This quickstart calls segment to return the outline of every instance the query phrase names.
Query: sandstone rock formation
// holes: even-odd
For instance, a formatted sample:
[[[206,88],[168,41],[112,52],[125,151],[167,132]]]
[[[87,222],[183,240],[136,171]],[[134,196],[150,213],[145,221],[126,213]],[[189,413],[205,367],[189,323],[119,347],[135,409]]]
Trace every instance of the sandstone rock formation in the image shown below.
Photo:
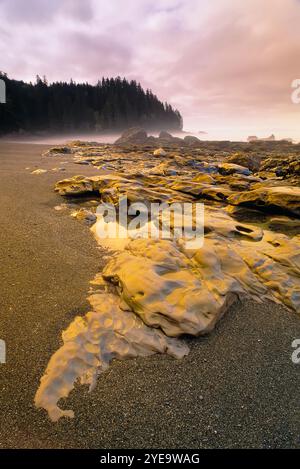
[[[227,202],[233,205],[240,205],[253,206],[262,209],[262,208],[272,213],[275,210],[285,211],[287,213],[291,213],[300,217],[300,188],[285,186],[277,186],[275,187],[263,187],[249,191],[231,195],[227,200]]]
[[[262,171],[274,171],[277,177],[282,177],[286,178],[296,176],[300,176],[300,158],[297,156],[291,156],[287,157],[283,155],[281,159],[268,158],[265,160],[261,168]]]
[[[91,309],[84,317],[77,317],[63,333],[63,346],[52,356],[35,397],[35,406],[47,409],[50,419],[55,422],[64,416],[72,418],[74,414],[72,410],[63,410],[56,405],[62,397],[67,397],[78,379],[83,384],[88,384],[91,391],[94,386],[99,373],[106,370],[113,359],[122,359],[140,356],[148,356],[154,353],[167,353],[177,358],[181,358],[188,353],[188,348],[182,343],[175,339],[169,338],[157,329],[147,327],[136,315],[129,311],[121,311],[117,296],[109,294],[95,294],[90,297]]]
[[[242,166],[247,167],[250,171],[255,173],[259,171],[262,159],[261,155],[255,154],[251,154],[251,155],[239,152],[232,155],[225,160],[229,163],[233,163]]]
[[[231,163],[226,163],[221,163],[217,165],[219,173],[226,176],[234,174],[242,174],[247,176],[251,174],[251,171],[246,167],[237,164]]]
[[[109,166],[109,172],[92,176],[77,176],[58,182],[55,188],[60,194],[76,203],[76,196],[84,194],[93,198],[89,206],[88,200],[78,202],[78,211],[70,204],[70,214],[76,218],[93,223],[91,230],[101,248],[105,250],[107,263],[91,282],[94,293],[88,297],[92,308],[84,317],[77,317],[63,333],[63,345],[50,360],[35,398],[35,406],[45,408],[53,422],[64,416],[72,417],[74,412],[58,408],[58,399],[68,396],[77,380],[93,388],[99,373],[105,371],[113,358],[122,359],[159,353],[167,353],[179,359],[188,353],[188,348],[178,337],[185,334],[197,336],[210,332],[236,299],[248,296],[258,301],[268,300],[280,303],[291,310],[300,313],[300,188],[284,184],[281,179],[274,178],[274,172],[266,170],[265,180],[252,175],[248,167],[229,162],[227,153],[217,159],[207,154],[201,157],[191,149],[187,153],[185,147],[167,151],[165,156],[153,156],[154,146],[146,150],[91,146],[81,150],[72,148],[73,159],[85,159],[97,169]],[[190,237],[178,231],[176,217],[170,218],[170,237],[164,239],[148,236],[152,225],[161,226],[161,218],[146,220],[139,231],[129,230],[123,239],[107,239],[103,236],[103,224],[110,224],[123,230],[116,219],[105,221],[103,214],[95,213],[95,199],[118,207],[121,197],[132,203],[143,201],[148,208],[151,202],[177,203],[180,207],[187,202],[205,201],[202,245],[190,243]]]

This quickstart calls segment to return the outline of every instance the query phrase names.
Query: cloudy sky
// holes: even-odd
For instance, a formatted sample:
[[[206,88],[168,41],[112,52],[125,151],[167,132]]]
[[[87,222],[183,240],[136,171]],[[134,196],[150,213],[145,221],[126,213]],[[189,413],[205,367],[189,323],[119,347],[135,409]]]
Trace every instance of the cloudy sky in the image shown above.
[[[185,129],[193,131],[207,131],[210,138],[245,138],[251,134],[263,136],[273,133],[279,137],[293,137],[300,140],[300,106],[291,102],[291,82],[300,76],[300,0],[292,0],[54,0],[0,0],[0,69],[17,79],[34,80],[36,75],[46,75],[49,81],[74,79],[94,83],[103,76],[123,76],[136,79],[145,87],[151,88],[161,100],[166,100],[179,109],[183,115]]]

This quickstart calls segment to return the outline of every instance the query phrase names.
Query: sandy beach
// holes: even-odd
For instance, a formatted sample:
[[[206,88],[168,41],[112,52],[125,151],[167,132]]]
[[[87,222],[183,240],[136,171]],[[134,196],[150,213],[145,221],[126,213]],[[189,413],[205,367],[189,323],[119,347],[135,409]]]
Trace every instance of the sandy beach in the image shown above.
[[[300,447],[300,425],[298,393],[300,384],[300,368],[291,361],[292,341],[300,336],[300,320],[298,316],[273,303],[258,304],[250,300],[235,303],[209,336],[185,340],[191,348],[190,354],[181,361],[159,355],[113,363],[109,370],[101,375],[93,392],[89,394],[86,386],[80,386],[68,397],[68,405],[77,409],[74,420],[61,419],[58,423],[51,422],[45,412],[34,407],[34,396],[49,359],[62,343],[61,333],[76,315],[84,315],[89,307],[86,299],[90,280],[102,269],[104,252],[97,245],[86,226],[53,209],[63,201],[53,190],[54,184],[61,179],[79,174],[86,175],[96,174],[94,168],[77,165],[69,161],[64,172],[49,172],[35,176],[30,172],[39,168],[51,169],[57,167],[64,157],[41,158],[41,153],[47,149],[47,145],[6,143],[0,142],[1,181],[0,190],[1,211],[0,252],[1,287],[0,298],[0,338],[7,342],[7,363],[0,365],[0,392],[1,404],[0,448],[7,448],[291,448]]]

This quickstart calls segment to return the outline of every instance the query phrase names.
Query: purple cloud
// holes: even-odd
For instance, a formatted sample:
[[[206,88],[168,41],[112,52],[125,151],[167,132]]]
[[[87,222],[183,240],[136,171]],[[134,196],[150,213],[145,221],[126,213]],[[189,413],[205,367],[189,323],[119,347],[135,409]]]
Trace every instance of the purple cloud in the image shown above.
[[[0,29],[1,68],[12,77],[33,80],[36,74],[46,75],[50,81],[64,79],[87,80],[94,83],[103,76],[114,76],[119,75],[137,79],[146,87],[150,87],[162,99],[170,102],[182,111],[186,127],[193,130],[206,129],[210,136],[240,138],[252,133],[262,135],[273,132],[280,136],[300,137],[298,126],[300,107],[291,103],[290,97],[292,80],[299,77],[298,59],[300,51],[300,3],[296,0],[220,0],[213,2],[206,0],[177,1],[173,0],[131,0],[91,1],[69,0],[0,0],[0,14],[3,19]]]

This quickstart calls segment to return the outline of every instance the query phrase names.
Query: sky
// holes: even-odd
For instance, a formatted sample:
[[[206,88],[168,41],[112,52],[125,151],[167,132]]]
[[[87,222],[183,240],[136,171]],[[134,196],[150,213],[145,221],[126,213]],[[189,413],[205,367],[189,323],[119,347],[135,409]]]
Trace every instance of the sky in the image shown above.
[[[168,102],[180,110],[183,116],[185,130],[196,133],[200,131],[208,132],[205,138],[246,139],[248,135],[267,136],[273,133],[279,138],[290,137],[300,141],[300,104],[294,104],[291,99],[292,81],[300,77],[300,0],[64,0],[0,0],[0,69],[13,78],[34,81],[37,74],[46,76],[49,82],[59,80],[87,81],[93,84],[103,76],[120,76],[137,80],[146,88],[150,88],[162,100]]]

